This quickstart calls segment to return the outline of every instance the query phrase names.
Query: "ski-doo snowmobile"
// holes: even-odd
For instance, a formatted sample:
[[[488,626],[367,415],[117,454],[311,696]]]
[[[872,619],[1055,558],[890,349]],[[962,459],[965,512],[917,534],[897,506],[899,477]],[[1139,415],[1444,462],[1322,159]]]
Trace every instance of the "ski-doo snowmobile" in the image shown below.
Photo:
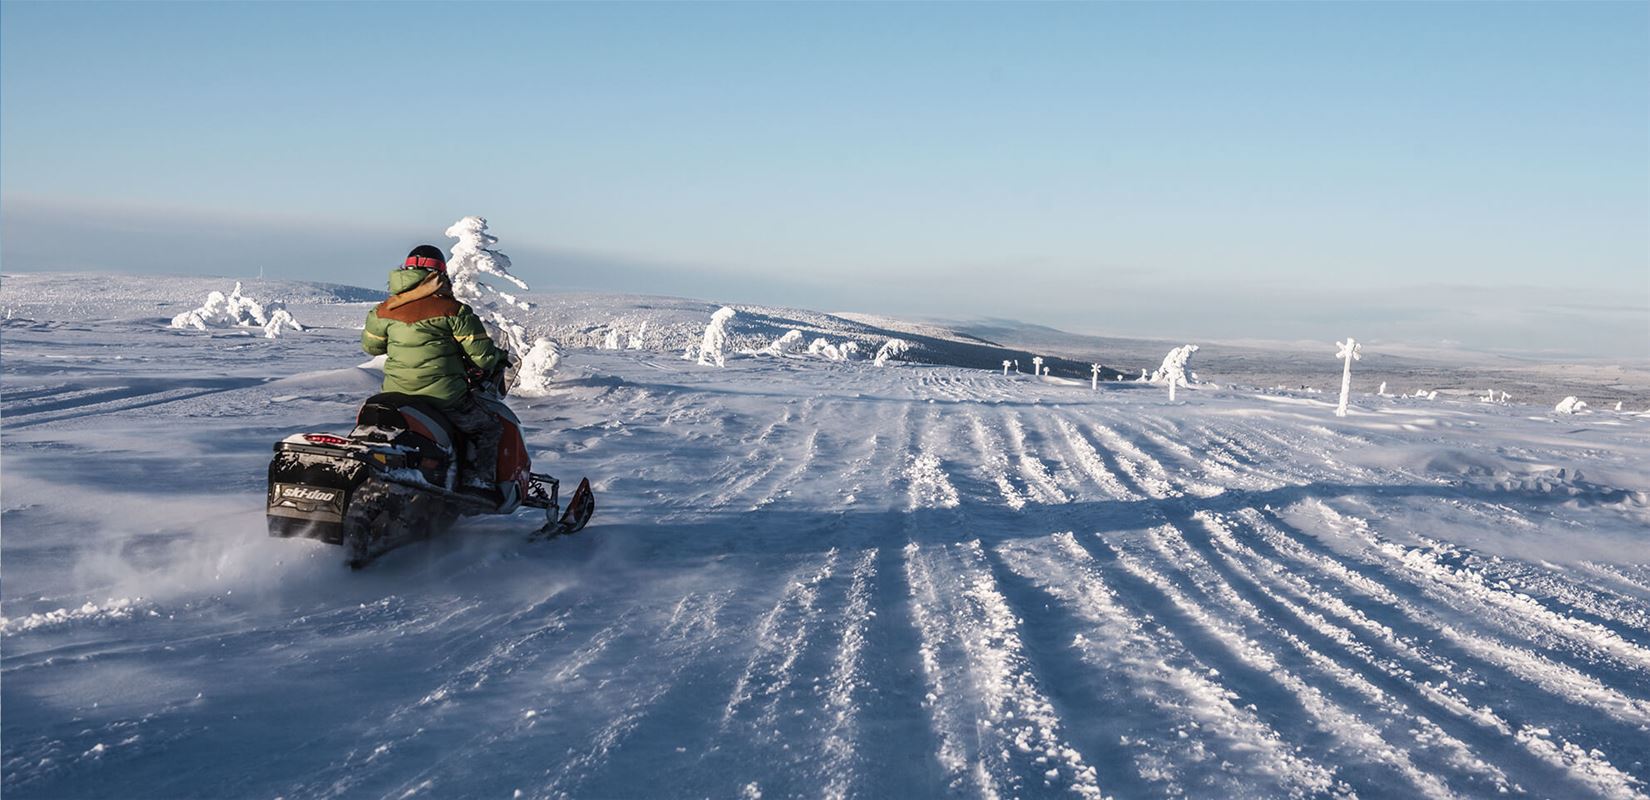
[[[503,427],[495,475],[498,493],[484,495],[461,490],[464,436],[436,407],[413,395],[385,393],[372,396],[362,405],[354,429],[345,436],[322,433],[294,434],[276,443],[268,474],[267,519],[270,536],[312,538],[343,547],[348,566],[357,570],[391,549],[442,532],[460,517],[481,514],[512,514],[523,506],[544,509],[547,521],[529,538],[547,538],[574,533],[583,528],[596,508],[587,478],[581,480],[564,510],[560,508],[560,483],[555,477],[532,472],[517,416],[495,396],[477,392],[476,400],[499,419]]]

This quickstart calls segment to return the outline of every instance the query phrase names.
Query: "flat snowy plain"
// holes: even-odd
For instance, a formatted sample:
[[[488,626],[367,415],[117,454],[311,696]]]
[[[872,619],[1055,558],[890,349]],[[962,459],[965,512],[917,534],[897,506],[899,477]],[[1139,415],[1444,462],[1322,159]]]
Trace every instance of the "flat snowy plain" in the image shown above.
[[[1543,407],[1354,396],[1351,416],[1335,419],[1332,396],[1185,389],[1173,405],[1158,387],[1050,379],[944,366],[737,355],[719,370],[679,359],[686,337],[669,319],[705,320],[713,306],[588,297],[577,302],[600,318],[658,318],[641,350],[570,349],[552,396],[516,400],[537,469],[594,481],[601,511],[585,533],[546,544],[523,541],[533,518],[475,520],[352,575],[334,547],[265,537],[262,503],[270,443],[293,431],[344,431],[379,376],[357,367],[360,305],[291,302],[298,320],[323,327],[271,341],[239,331],[168,331],[164,321],[227,282],[179,278],[145,300],[121,291],[39,302],[45,283],[11,279],[0,349],[3,372],[3,790],[8,798],[149,797],[1452,797],[1646,797],[1650,780],[1650,416],[1601,410],[1565,417]]]

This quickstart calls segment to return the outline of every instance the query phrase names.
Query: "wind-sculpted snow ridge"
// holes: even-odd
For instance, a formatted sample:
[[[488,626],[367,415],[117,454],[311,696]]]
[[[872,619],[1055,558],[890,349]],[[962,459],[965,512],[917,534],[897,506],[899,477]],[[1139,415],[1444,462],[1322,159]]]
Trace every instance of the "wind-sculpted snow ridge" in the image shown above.
[[[291,432],[344,432],[380,378],[358,355],[360,305],[305,305],[332,323],[274,345],[257,338],[181,336],[156,324],[159,305],[147,299],[65,320],[8,323],[0,340],[0,442],[5,454],[0,786],[8,798],[236,796],[335,797],[1188,797],[1192,798],[1647,797],[1650,789],[1650,418],[1604,411],[1566,417],[1541,407],[1357,395],[1354,414],[1338,420],[1326,395],[1200,387],[1194,403],[1169,405],[1155,389],[1050,379],[910,361],[891,369],[794,347],[801,342],[922,341],[917,358],[966,341],[827,315],[741,306],[727,326],[723,370],[676,358],[719,305],[582,296],[558,371],[542,397],[513,399],[536,468],[567,480],[591,475],[601,511],[578,536],[528,544],[533,516],[472,520],[351,574],[334,546],[268,537],[261,519],[270,442]],[[796,330],[782,357],[747,355]]]

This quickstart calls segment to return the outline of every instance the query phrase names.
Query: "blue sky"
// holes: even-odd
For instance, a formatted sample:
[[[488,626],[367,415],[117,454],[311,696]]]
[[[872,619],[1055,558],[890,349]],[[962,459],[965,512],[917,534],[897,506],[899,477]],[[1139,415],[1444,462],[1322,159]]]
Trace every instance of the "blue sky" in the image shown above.
[[[5,3],[0,12],[0,196],[7,270],[68,268],[277,275],[377,285],[400,253],[465,214],[485,215],[534,286],[653,290],[722,300],[949,316],[996,314],[1088,332],[1214,338],[1368,338],[1650,357],[1650,3],[1281,3],[835,4]],[[1555,298],[1585,311],[1557,319],[1534,308]]]

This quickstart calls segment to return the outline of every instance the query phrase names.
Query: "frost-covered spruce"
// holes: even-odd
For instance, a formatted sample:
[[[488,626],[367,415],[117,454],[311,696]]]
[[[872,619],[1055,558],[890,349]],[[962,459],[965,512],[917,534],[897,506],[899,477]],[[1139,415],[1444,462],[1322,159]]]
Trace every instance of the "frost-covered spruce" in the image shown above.
[[[1578,399],[1576,396],[1567,396],[1555,406],[1555,412],[1565,414],[1575,414],[1583,411],[1589,406],[1586,402]]]
[[[1095,363],[1091,365],[1091,390],[1097,390],[1099,379],[1102,369],[1102,364]]]
[[[1033,374],[1037,376],[1042,376],[1044,359],[1040,356],[1036,356],[1032,358],[1033,368]]]
[[[788,331],[763,350],[764,354],[783,357],[791,354],[801,349],[804,337],[800,330],[793,329]]]
[[[1003,375],[1007,376],[1012,363],[1011,360],[1006,359],[1002,361]]]
[[[177,315],[171,320],[170,327],[180,329],[194,328],[199,330],[233,327],[257,327],[263,329],[267,338],[277,338],[283,329],[303,331],[304,327],[286,310],[283,303],[274,300],[266,305],[242,294],[242,284],[238,281],[228,296],[216,290],[210,292],[200,307]]]
[[[813,340],[809,345],[807,351],[809,355],[821,356],[833,361],[848,361],[852,354],[857,352],[857,343],[850,341],[844,342],[840,345],[834,345],[825,338],[821,337]]]
[[[879,349],[875,355],[873,362],[875,366],[886,366],[892,359],[904,356],[911,349],[911,345],[908,341],[896,338],[890,338]]]
[[[704,366],[725,366],[724,349],[728,341],[727,324],[737,313],[730,307],[722,307],[713,314],[705,330],[697,351],[697,364]],[[690,346],[689,353],[694,352]]]
[[[1176,386],[1190,388],[1188,380],[1188,367],[1192,355],[1200,349],[1195,344],[1187,344],[1171,350],[1165,357],[1160,366],[1151,376],[1149,380],[1153,383],[1168,383],[1170,390],[1170,399],[1174,401]]]
[[[514,393],[530,396],[547,390],[550,374],[530,370],[554,369],[560,358],[559,346],[544,336],[529,336],[525,326],[513,316],[517,311],[531,311],[532,305],[495,284],[506,284],[523,291],[530,289],[526,283],[509,272],[512,262],[508,256],[494,248],[499,239],[488,232],[487,219],[477,216],[466,216],[447,228],[445,235],[459,240],[452,248],[447,264],[447,275],[452,284],[455,298],[471,307],[486,326],[495,343],[510,353],[517,364],[518,373]],[[536,352],[538,356],[530,360],[528,356]]]

